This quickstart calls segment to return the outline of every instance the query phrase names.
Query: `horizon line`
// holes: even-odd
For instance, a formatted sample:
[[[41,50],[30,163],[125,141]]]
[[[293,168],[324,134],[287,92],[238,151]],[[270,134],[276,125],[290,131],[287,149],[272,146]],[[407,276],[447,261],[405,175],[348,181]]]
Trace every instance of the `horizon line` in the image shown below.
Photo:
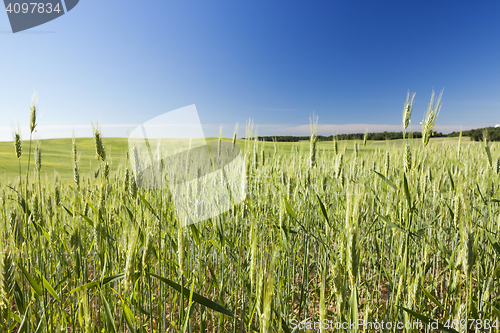
[[[323,136],[329,136],[339,134],[357,134],[366,132],[371,133],[396,132],[403,132],[402,124],[398,125],[390,124],[318,124],[317,129],[317,134]],[[33,139],[37,140],[52,139],[64,139],[73,138],[73,132],[76,138],[91,138],[92,134],[86,130],[92,130],[92,125],[38,125],[33,135]],[[310,135],[310,124],[297,125],[287,124],[253,124],[254,132],[254,136],[261,137],[284,136],[293,136],[297,137]],[[103,137],[114,138],[128,138],[131,130],[138,126],[137,124],[99,124]],[[500,127],[500,124],[493,125],[487,124],[478,124],[473,126],[451,125],[435,125],[435,131],[445,134],[462,130],[469,130],[478,128],[493,127]],[[13,132],[18,128],[13,126],[11,127],[0,127],[0,142],[9,142],[13,141]],[[220,124],[202,124],[205,133],[205,137],[219,137]],[[22,138],[30,137],[29,126],[18,126]],[[234,124],[224,126],[226,129],[226,136],[229,130],[232,138],[234,131]],[[408,132],[421,132],[420,124],[414,127],[410,125]],[[166,127],[176,126],[175,124],[163,125]],[[238,138],[245,138],[246,134],[244,135],[238,135]]]

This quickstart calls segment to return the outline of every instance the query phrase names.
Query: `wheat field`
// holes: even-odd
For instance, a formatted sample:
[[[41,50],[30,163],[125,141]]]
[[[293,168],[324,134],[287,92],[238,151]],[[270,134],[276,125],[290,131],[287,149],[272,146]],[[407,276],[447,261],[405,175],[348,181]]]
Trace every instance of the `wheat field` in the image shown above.
[[[11,167],[0,180],[1,254],[1,300],[0,323],[2,332],[243,332],[368,331],[366,327],[316,327],[311,323],[409,322],[438,323],[435,328],[445,332],[487,331],[499,333],[500,301],[499,297],[500,255],[499,147],[497,143],[469,143],[467,138],[423,141],[409,138],[392,142],[316,142],[313,120],[310,141],[292,144],[264,143],[247,135],[247,140],[235,140],[245,154],[245,169],[242,181],[247,190],[246,199],[223,214],[187,227],[180,227],[170,190],[150,190],[138,187],[123,143],[110,154],[110,141],[94,131],[95,149],[87,139],[68,140],[60,153],[71,168],[61,176],[52,170],[44,148],[50,144],[19,140],[9,143]],[[425,325],[421,328],[404,328],[407,333],[433,330]],[[379,331],[398,332],[402,329],[385,327]]]

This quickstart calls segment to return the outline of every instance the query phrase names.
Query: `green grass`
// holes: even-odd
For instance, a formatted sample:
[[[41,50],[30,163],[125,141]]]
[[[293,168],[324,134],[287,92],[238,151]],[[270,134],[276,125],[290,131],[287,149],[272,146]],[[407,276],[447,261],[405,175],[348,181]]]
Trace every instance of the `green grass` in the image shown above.
[[[72,139],[51,139],[40,141],[43,152],[41,178],[53,179],[56,173],[62,181],[67,182],[73,180],[73,162],[71,154],[72,144]],[[91,177],[96,171],[99,165],[96,158],[94,138],[78,138],[76,140],[80,157],[79,164],[81,174],[85,177]],[[126,154],[128,147],[128,140],[124,138],[104,138],[105,147],[108,155],[107,159],[110,164],[111,170],[117,170],[127,165]],[[19,171],[19,162],[15,155],[13,142],[0,142],[0,178],[9,179],[18,177]],[[384,150],[397,148],[403,146],[403,140],[379,141],[368,141],[366,147],[362,147],[362,141],[347,140],[339,142],[338,146],[340,151],[349,154],[353,152],[355,141],[360,145],[360,154],[365,154],[374,151],[379,148]],[[309,141],[302,141],[298,142],[276,142],[278,154],[289,158],[298,149],[299,153],[307,154],[309,147]],[[318,152],[329,154],[333,153],[333,143],[329,141],[318,142]],[[23,157],[21,157],[21,166],[23,173],[26,172],[29,141],[23,141]],[[435,138],[430,140],[434,144],[454,144],[458,143],[458,138]],[[263,146],[268,156],[274,152],[274,142],[259,142],[259,145]],[[462,144],[481,144],[477,142],[471,142],[467,138],[463,138]],[[245,150],[245,140],[237,140],[238,145]],[[422,139],[413,139],[414,145],[419,145]],[[212,142],[217,141],[217,138],[208,138],[207,141]]]
[[[490,166],[482,143],[472,143],[465,138],[459,155],[457,138],[434,139],[424,148],[421,140],[409,140],[408,150],[411,154],[411,169],[405,171],[403,160],[406,149],[406,141],[368,142],[355,157],[353,141],[339,142],[339,155],[334,156],[332,142],[321,142],[316,145],[316,160],[311,164],[310,142],[278,143],[274,154],[274,143],[247,141],[246,168],[240,180],[249,188],[246,200],[220,215],[187,227],[179,227],[174,198],[168,189],[152,190],[137,187],[131,173],[125,174],[127,140],[104,138],[105,148],[111,167],[110,178],[93,172],[104,163],[96,160],[92,139],[78,139],[81,174],[88,174],[77,189],[72,182],[71,140],[48,140],[43,142],[41,182],[35,176],[32,158],[29,184],[25,187],[27,151],[24,141],[22,183],[19,187],[18,168],[12,143],[0,143],[4,177],[0,177],[0,332],[91,332],[246,332],[279,333],[292,331],[292,320],[355,322],[361,318],[371,322],[411,322],[430,318],[444,325],[471,319],[484,321],[498,319],[500,312],[500,174],[496,162]],[[494,162],[499,156],[499,144],[489,144]],[[201,196],[193,195],[189,199],[194,202]],[[168,179],[168,168],[161,176]],[[265,163],[260,157],[264,148]],[[497,327],[488,331],[500,333]],[[54,170],[61,176],[56,180]]]
[[[66,181],[73,178],[73,160],[71,155],[72,147],[72,139],[52,139],[48,140],[41,140],[42,158],[42,164],[41,177],[46,178],[53,179],[55,173],[59,174],[62,180]],[[98,164],[95,155],[94,140],[91,138],[77,138],[78,153],[80,154],[80,172],[84,175],[88,176],[98,168]],[[0,142],[0,158],[2,162],[0,165],[0,175],[4,178],[9,178],[18,177],[19,171],[19,162],[15,155],[13,142]],[[111,167],[116,168],[126,163],[127,139],[117,138],[105,138],[105,145]],[[26,170],[28,161],[27,157],[29,146],[29,141],[23,141],[23,155],[21,158],[21,167],[24,173]],[[30,165],[33,166],[33,158]],[[32,144],[32,151],[34,148],[34,144]]]

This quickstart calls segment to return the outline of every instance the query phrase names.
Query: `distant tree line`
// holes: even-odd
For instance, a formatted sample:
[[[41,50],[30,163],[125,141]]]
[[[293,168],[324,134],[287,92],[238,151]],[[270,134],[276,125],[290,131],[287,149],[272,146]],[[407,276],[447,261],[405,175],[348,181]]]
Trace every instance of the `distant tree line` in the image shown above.
[[[380,133],[367,133],[367,140],[384,140],[403,139],[403,132],[389,132],[385,131]],[[309,140],[309,136],[259,136],[259,140],[264,141],[289,142],[296,142],[305,140]],[[336,135],[338,140],[363,140],[365,133],[351,133],[349,134],[340,134]],[[327,136],[318,135],[318,141],[333,141],[333,135]],[[411,137],[416,138],[422,138],[421,132],[412,132],[411,134],[407,132],[407,137],[411,135]],[[446,137],[440,132],[434,132],[432,137]]]
[[[489,141],[500,141],[500,128],[489,127],[487,128],[482,128],[464,131],[462,133],[463,136],[470,137],[471,141],[479,141],[483,139],[483,133],[486,129]],[[379,141],[380,140],[386,140],[403,139],[403,132],[389,132],[385,131],[378,133],[367,133],[367,140]],[[309,140],[309,136],[259,136],[259,140],[264,141],[289,142],[297,142],[305,140]],[[363,140],[365,133],[352,133],[350,134],[341,134],[337,135],[338,140]],[[433,132],[432,137],[458,137],[461,132],[452,132],[448,134],[444,134],[440,132]],[[318,135],[318,141],[329,141],[333,140],[333,135],[327,136]],[[405,134],[414,138],[422,138],[421,132],[413,132]]]
[[[487,135],[489,141],[500,141],[500,127],[486,127],[488,128],[484,128],[474,129],[461,132],[463,136],[467,136],[470,137],[471,141],[482,141],[483,139],[484,132],[486,131]],[[453,132],[446,135],[449,137],[457,137],[459,136],[459,132]]]

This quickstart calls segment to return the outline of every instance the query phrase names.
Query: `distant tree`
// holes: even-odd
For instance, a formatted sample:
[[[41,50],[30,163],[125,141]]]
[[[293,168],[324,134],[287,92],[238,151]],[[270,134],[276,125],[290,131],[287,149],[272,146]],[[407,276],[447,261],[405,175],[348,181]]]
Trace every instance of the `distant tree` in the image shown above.
[[[372,141],[403,139],[403,132],[391,132],[383,131],[385,132],[372,133],[368,133],[367,140]],[[258,140],[265,141],[288,142],[308,141],[310,136],[260,136]],[[479,141],[483,139],[483,132],[484,128],[480,128],[461,132],[463,136],[469,136],[472,141]],[[364,136],[364,133],[350,133],[346,134],[338,134],[338,140],[363,140]],[[488,127],[489,139],[491,141],[500,141],[500,127]],[[433,132],[432,137],[458,137],[460,133],[458,132],[452,132],[448,134],[444,134],[440,132]],[[326,136],[322,136],[320,135],[316,138],[320,141],[332,141],[334,135]],[[412,132],[412,137],[417,139],[422,137],[421,132]]]

